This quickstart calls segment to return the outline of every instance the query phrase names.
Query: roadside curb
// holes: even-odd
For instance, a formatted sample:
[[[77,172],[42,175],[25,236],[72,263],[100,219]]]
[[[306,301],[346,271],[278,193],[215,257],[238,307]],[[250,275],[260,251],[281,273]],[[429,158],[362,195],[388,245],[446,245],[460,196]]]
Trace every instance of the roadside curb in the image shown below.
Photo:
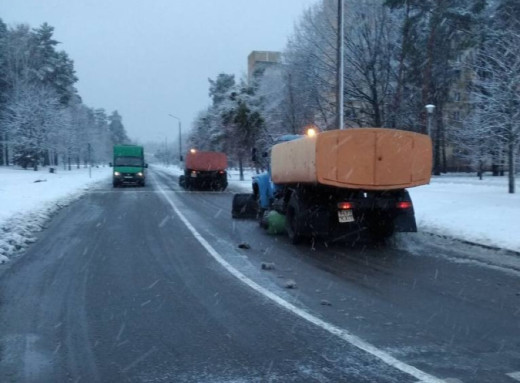
[[[503,253],[506,255],[520,257],[520,251],[517,251],[509,249],[501,248],[496,246],[488,245],[480,243],[462,239],[447,235],[443,234],[440,234],[428,231],[420,231],[421,233],[432,236],[440,238],[447,239],[474,246]]]

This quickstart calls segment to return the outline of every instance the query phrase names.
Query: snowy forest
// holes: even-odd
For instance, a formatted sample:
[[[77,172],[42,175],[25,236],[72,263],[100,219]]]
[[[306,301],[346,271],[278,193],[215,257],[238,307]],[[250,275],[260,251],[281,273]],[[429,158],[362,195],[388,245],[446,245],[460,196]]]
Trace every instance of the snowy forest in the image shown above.
[[[488,170],[494,175],[509,175],[509,192],[514,193],[515,164],[518,165],[520,126],[520,2],[516,0],[345,0],[344,5],[344,119],[346,127],[378,127],[395,128],[430,134],[434,145],[434,175],[455,171],[474,171],[481,175]],[[285,48],[280,62],[257,71],[252,78],[236,79],[234,74],[223,73],[209,81],[210,106],[199,114],[193,125],[189,143],[202,149],[224,151],[237,163],[250,162],[253,148],[259,153],[269,147],[280,134],[302,133],[305,126],[313,125],[322,131],[336,128],[336,97],[338,0],[321,0],[303,14]],[[431,113],[427,112],[426,105],[436,106]]]
[[[59,42],[53,39],[54,28],[46,23],[37,28],[32,29],[26,25],[18,25],[11,28],[0,20],[0,165],[9,165],[13,164],[37,170],[38,166],[61,166],[68,168],[88,163],[95,164],[109,161],[112,144],[129,142],[120,113],[114,111],[109,115],[101,108],[96,109],[84,105],[74,85],[77,81],[73,63],[66,52],[57,49]]]

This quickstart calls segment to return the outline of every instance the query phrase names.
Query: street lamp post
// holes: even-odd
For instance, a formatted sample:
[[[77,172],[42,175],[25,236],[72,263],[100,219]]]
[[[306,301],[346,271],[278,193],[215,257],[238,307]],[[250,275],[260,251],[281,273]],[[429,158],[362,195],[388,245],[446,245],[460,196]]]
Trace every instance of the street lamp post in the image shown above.
[[[182,142],[181,138],[182,136],[181,123],[181,119],[171,114],[167,114],[171,117],[177,120],[178,121],[179,135],[179,161],[181,162],[183,161],[182,152]]]
[[[337,128],[340,129],[344,129],[344,57],[344,7],[343,0],[338,0],[338,24],[337,47],[337,74],[336,106]]]
[[[431,136],[431,125],[433,114],[435,107],[435,105],[431,104],[429,104],[425,106],[425,107],[427,111],[427,132],[428,136]]]
[[[440,175],[440,150],[439,133],[437,129],[435,136],[434,143],[434,156],[433,161],[434,165],[433,174],[436,175]],[[427,113],[427,134],[431,137],[432,130],[431,125],[432,125],[432,121],[435,105],[429,104],[425,106]]]

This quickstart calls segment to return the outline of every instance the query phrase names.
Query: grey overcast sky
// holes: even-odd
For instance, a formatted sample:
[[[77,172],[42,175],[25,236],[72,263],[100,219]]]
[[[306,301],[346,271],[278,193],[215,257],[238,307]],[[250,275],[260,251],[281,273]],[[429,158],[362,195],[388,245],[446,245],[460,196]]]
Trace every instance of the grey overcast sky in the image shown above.
[[[61,42],[59,49],[65,50],[74,61],[79,80],[76,86],[86,106],[106,108],[107,113],[117,109],[123,117],[123,122],[130,136],[141,141],[172,139],[177,137],[177,122],[167,115],[172,114],[181,118],[184,134],[198,112],[209,105],[208,78],[215,78],[219,72],[233,73],[238,79],[247,72],[247,55],[253,50],[282,50],[304,10],[319,0],[52,0],[0,0],[0,17],[10,27],[24,22],[34,28],[46,22],[55,28],[55,39]]]

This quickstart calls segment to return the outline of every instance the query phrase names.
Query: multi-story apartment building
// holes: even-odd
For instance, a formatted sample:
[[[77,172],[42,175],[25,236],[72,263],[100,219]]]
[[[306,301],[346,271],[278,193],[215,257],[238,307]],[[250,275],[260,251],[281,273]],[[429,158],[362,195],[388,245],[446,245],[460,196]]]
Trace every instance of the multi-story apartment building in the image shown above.
[[[257,76],[261,76],[267,67],[268,68],[270,66],[280,64],[282,55],[281,52],[273,51],[252,51],[248,56],[248,80],[251,84]]]

